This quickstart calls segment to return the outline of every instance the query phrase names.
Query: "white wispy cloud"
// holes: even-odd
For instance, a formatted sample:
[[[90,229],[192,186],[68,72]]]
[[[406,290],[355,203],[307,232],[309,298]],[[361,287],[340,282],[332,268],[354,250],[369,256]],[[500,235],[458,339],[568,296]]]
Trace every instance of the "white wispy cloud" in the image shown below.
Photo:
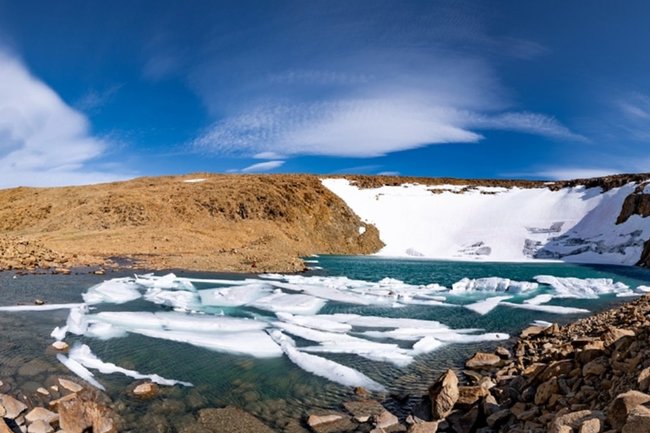
[[[111,181],[127,176],[92,168],[90,164],[96,159],[104,154],[111,144],[105,140],[92,136],[89,123],[85,116],[67,105],[52,89],[32,75],[20,60],[8,52],[0,50],[0,125],[0,188],[20,185],[39,186],[81,184]]]
[[[274,161],[269,161],[258,163],[253,164],[242,169],[240,171],[244,173],[251,173],[266,172],[280,167],[286,162],[282,160],[272,160]]]

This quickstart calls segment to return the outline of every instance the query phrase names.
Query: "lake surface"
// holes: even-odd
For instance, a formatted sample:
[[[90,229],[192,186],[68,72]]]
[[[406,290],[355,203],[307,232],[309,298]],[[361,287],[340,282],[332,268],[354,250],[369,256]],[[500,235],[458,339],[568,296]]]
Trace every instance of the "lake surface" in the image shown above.
[[[399,413],[398,400],[405,395],[422,393],[441,371],[449,367],[457,367],[476,350],[489,350],[512,342],[505,334],[513,336],[534,320],[565,323],[587,314],[557,314],[520,308],[516,305],[501,304],[482,315],[462,306],[497,296],[513,296],[505,301],[520,305],[540,294],[555,296],[542,305],[580,308],[595,312],[632,299],[616,295],[634,293],[639,286],[650,285],[650,270],[629,267],[573,265],[557,263],[491,263],[413,260],[396,260],[372,257],[321,256],[309,259],[311,267],[320,267],[293,279],[275,275],[268,276],[174,272],[179,277],[226,280],[218,284],[213,282],[194,282],[189,293],[190,304],[179,305],[177,295],[184,290],[177,287],[157,288],[158,292],[172,296],[171,304],[151,301],[152,287],[141,287],[142,297],[119,303],[102,301],[94,304],[86,311],[90,321],[100,313],[133,313],[144,321],[152,313],[170,313],[201,318],[238,317],[268,323],[268,328],[292,337],[298,349],[317,346],[318,351],[309,353],[355,370],[387,389],[384,395]],[[178,336],[173,326],[147,336],[139,319],[132,324],[122,326],[120,336],[104,339],[69,333],[64,339],[72,346],[86,344],[101,361],[139,372],[192,383],[193,387],[163,387],[163,397],[158,401],[140,402],[129,397],[126,390],[135,380],[120,374],[104,374],[90,369],[111,396],[126,401],[125,413],[132,424],[143,426],[152,419],[168,422],[173,431],[188,423],[188,414],[199,408],[235,404],[258,416],[279,431],[290,431],[290,421],[300,418],[310,409],[335,407],[352,396],[352,389],[305,370],[283,354],[266,358],[207,349],[199,344],[188,344],[181,338],[171,342],[167,335]],[[278,322],[273,311],[257,305],[219,306],[206,301],[208,291],[238,286],[244,279],[261,287],[261,295],[302,293],[305,298],[324,296],[317,316],[339,323],[343,314],[374,317],[380,326],[352,326],[345,338],[363,338],[372,343],[394,344],[398,353],[413,359],[407,366],[378,360],[376,351],[365,357],[355,353],[337,353],[346,341],[330,346],[292,334],[291,326]],[[53,329],[65,325],[71,308],[48,311],[0,311],[0,377],[14,394],[18,389],[36,402],[35,389],[61,375],[74,375],[57,358],[50,345],[54,340],[50,335]],[[133,275],[129,272],[114,272],[101,277],[92,274],[19,276],[6,272],[0,274],[0,305],[33,304],[35,299],[44,299],[48,304],[83,303],[82,294],[101,281]],[[558,297],[558,288],[545,284],[519,291],[518,285],[505,290],[443,290],[433,284],[450,288],[464,278],[474,279],[497,277],[532,283],[538,275],[584,279],[603,278],[624,284],[630,289],[593,283],[598,291],[611,292],[587,299],[576,297]],[[406,318],[439,322],[445,329],[434,337],[448,340],[455,335],[493,336],[481,341],[462,343],[446,340],[434,350],[415,353],[413,348],[418,339],[393,338],[384,332],[413,331],[394,326],[386,327],[376,318]],[[256,341],[244,341],[250,334],[228,334],[242,337],[241,346],[253,351]],[[574,295],[591,284],[582,282],[580,288],[573,287]],[[314,319],[316,311],[296,315]],[[335,301],[339,299],[361,300],[357,304]],[[410,291],[416,295],[399,297],[400,291]],[[190,329],[189,334],[205,332],[198,324],[195,332]],[[219,339],[221,334],[208,334],[210,339]],[[271,302],[271,309],[282,308]]]

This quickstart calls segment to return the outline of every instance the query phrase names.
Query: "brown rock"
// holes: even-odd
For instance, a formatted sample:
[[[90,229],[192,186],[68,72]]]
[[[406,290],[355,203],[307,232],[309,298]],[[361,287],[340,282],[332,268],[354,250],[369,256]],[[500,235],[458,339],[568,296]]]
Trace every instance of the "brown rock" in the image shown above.
[[[212,431],[222,433],[243,433],[247,432],[264,433],[273,433],[273,430],[264,424],[251,414],[233,406],[229,406],[221,409],[204,409],[199,411],[198,419],[200,424]]]
[[[584,365],[582,369],[582,375],[585,376],[593,375],[596,376],[600,376],[604,374],[608,370],[609,366],[609,361],[606,357],[601,357],[593,360]]]
[[[496,348],[495,353],[496,354],[502,358],[505,359],[510,359],[512,356],[511,352],[506,348],[502,346],[500,346]]]
[[[27,429],[27,433],[48,433],[55,432],[53,428],[50,424],[43,420],[37,420],[29,425]]]
[[[473,406],[470,410],[466,411],[454,411],[448,416],[447,420],[452,427],[454,432],[459,433],[470,433],[474,428],[477,422],[479,411],[478,406]]]
[[[52,345],[53,348],[59,351],[64,351],[68,350],[69,346],[66,342],[62,341],[55,341]]]
[[[566,360],[562,360],[551,362],[545,370],[543,371],[539,377],[539,380],[543,382],[547,381],[551,378],[569,374],[574,367],[573,361],[569,359],[564,359]]]
[[[144,399],[149,399],[154,397],[159,394],[159,389],[158,385],[152,382],[146,382],[138,385],[132,391],[133,395],[139,398]]]
[[[14,433],[7,424],[4,418],[0,417],[0,433]]]
[[[117,415],[107,406],[99,401],[98,394],[90,391],[76,394],[71,394],[72,398],[62,399],[58,402],[59,424],[61,429],[68,433],[84,433],[91,431],[94,433],[118,433],[118,428]]]
[[[439,421],[434,421],[432,422],[424,422],[412,424],[407,431],[409,433],[436,433],[438,430]]]
[[[646,407],[641,405],[633,409],[628,416],[625,424],[622,429],[622,433],[633,433],[650,432],[650,409]]]
[[[332,423],[341,420],[345,418],[342,414],[338,414],[316,415],[313,414],[308,416],[307,424],[311,427],[315,427],[324,424]]]
[[[608,420],[614,429],[619,429],[623,427],[628,416],[633,409],[642,404],[650,401],[650,395],[638,391],[632,390],[618,395],[612,402],[608,410]]]
[[[67,389],[67,390],[73,392],[79,392],[81,391],[85,388],[75,382],[66,379],[60,378],[59,377],[58,381],[62,388]]]
[[[467,368],[474,369],[482,369],[488,367],[493,367],[499,365],[502,361],[498,355],[494,354],[481,352],[476,352],[474,356],[467,361],[465,365]]]
[[[537,335],[542,333],[546,328],[547,327],[537,326],[530,326],[521,331],[520,338],[524,338]]]
[[[490,395],[489,390],[482,386],[458,386],[459,395],[456,404],[461,405],[471,406],[477,402],[482,398]]]
[[[489,427],[495,427],[501,424],[509,417],[510,417],[511,413],[509,409],[505,409],[498,411],[491,415],[487,417],[486,421]]]
[[[650,387],[650,367],[647,367],[640,372],[637,381],[640,390],[643,391],[647,391]]]
[[[577,429],[586,421],[595,418],[600,420],[604,420],[604,416],[602,412],[587,410],[564,413],[555,417],[551,422],[549,428],[548,433],[561,433],[564,431],[572,432],[572,429]]]
[[[578,433],[600,433],[602,430],[602,423],[600,419],[596,418],[593,418],[586,420],[581,424],[579,428]]]
[[[553,395],[558,393],[559,389],[557,381],[555,377],[543,383],[538,387],[534,397],[534,401],[536,405],[540,405],[546,403],[551,397]]]
[[[383,429],[387,429],[396,425],[400,422],[395,415],[385,409],[381,414],[373,417],[373,420],[375,424],[376,428]]]
[[[609,327],[603,336],[603,339],[605,346],[609,346],[615,343],[624,337],[635,337],[635,332],[631,330],[627,329],[623,329],[614,327]]]
[[[36,407],[24,416],[26,420],[31,423],[35,422],[38,420],[42,420],[49,424],[51,424],[59,420],[59,415],[44,408],[40,407]]]
[[[445,418],[452,410],[459,397],[458,379],[455,373],[450,369],[441,375],[437,382],[435,383],[429,388],[428,393],[431,400],[432,409],[432,413],[434,420]]]
[[[0,394],[0,405],[4,408],[5,412],[4,418],[14,419],[27,409],[27,406],[23,403],[8,395]]]
[[[344,408],[348,411],[357,422],[364,423],[369,421],[371,417],[381,415],[386,409],[378,402],[374,400],[365,400],[363,401],[351,401],[343,403]]]

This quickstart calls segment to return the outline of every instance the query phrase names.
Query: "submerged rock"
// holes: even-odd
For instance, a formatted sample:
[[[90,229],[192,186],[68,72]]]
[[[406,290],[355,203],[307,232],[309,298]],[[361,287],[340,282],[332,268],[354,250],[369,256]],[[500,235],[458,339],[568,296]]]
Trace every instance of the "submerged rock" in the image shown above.
[[[200,425],[215,433],[244,433],[248,432],[263,433],[273,433],[273,430],[252,415],[238,408],[229,406],[221,409],[204,409],[199,411],[198,420]]]
[[[133,389],[132,393],[137,397],[143,399],[149,399],[157,396],[159,392],[159,388],[157,384],[150,382],[146,382],[138,385]]]

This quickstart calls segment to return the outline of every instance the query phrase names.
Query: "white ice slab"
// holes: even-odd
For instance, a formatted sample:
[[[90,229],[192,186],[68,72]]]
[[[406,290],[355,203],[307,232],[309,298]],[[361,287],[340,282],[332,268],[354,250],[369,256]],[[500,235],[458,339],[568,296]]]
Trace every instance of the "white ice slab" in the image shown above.
[[[589,310],[579,308],[550,305],[521,304],[515,303],[506,302],[502,302],[502,305],[504,305],[515,308],[544,312],[554,314],[578,314],[589,313]]]
[[[558,277],[547,275],[539,275],[534,278],[541,284],[545,284],[551,286],[555,292],[553,296],[557,298],[569,298],[594,299],[601,295],[606,294],[625,292],[629,290],[630,287],[620,282],[615,282],[611,279],[605,278],[591,278],[583,279],[571,277]]]
[[[271,290],[268,284],[262,283],[247,284],[229,287],[199,290],[198,293],[202,304],[208,306],[237,307],[252,303],[258,299],[271,294]]]
[[[105,281],[90,288],[82,296],[86,304],[98,304],[105,303],[122,304],[133,300],[138,299],[142,296],[138,289],[140,286],[131,278],[119,278]]]
[[[249,306],[262,310],[273,312],[285,312],[295,314],[311,315],[315,314],[325,305],[326,301],[315,297],[303,294],[287,294],[279,292],[258,299],[253,302]]]
[[[85,305],[78,303],[72,303],[68,304],[54,304],[32,305],[26,305],[4,306],[0,306],[0,311],[12,312],[17,311],[47,311],[65,309],[72,309]]]
[[[464,307],[481,315],[487,314],[499,305],[502,301],[513,298],[511,296],[495,296],[475,303],[469,304],[464,305]]]

